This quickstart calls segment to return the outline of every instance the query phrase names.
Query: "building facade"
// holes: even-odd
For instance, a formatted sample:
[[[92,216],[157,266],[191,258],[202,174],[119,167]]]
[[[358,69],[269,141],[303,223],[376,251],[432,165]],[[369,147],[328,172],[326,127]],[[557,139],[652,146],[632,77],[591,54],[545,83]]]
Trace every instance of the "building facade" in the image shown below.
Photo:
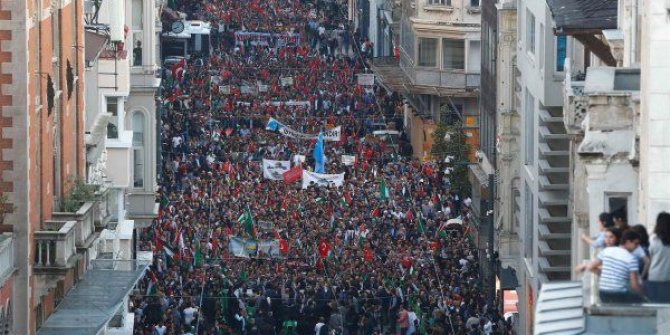
[[[565,58],[574,54],[582,57],[571,57],[577,61],[585,59],[583,48],[570,37],[554,36],[553,20],[546,1],[532,0],[518,0],[517,4],[516,19],[517,24],[516,69],[514,88],[514,107],[520,117],[518,123],[519,135],[518,152],[508,150],[508,154],[519,154],[518,181],[514,181],[514,217],[508,226],[511,230],[518,223],[520,264],[521,270],[517,272],[522,289],[519,295],[519,309],[521,317],[519,328],[522,333],[533,333],[533,313],[538,292],[543,284],[553,281],[569,280],[571,276],[571,230],[572,224],[568,206],[570,184],[569,175],[569,138],[563,124],[562,82],[565,70]],[[507,177],[516,178],[512,173]],[[514,149],[511,145],[507,150]]]
[[[110,195],[109,185],[101,180],[91,181],[87,132],[93,130],[87,119],[89,110],[98,110],[98,105],[90,104],[85,93],[87,68],[102,50],[102,44],[92,52],[90,47],[110,36],[109,29],[92,40],[85,32],[94,3],[80,0],[39,1],[1,1],[0,2],[0,144],[1,201],[0,244],[0,332],[11,334],[51,334],[64,326],[60,321],[86,314],[95,325],[106,327],[116,311],[100,308],[97,312],[56,307],[75,298],[83,290],[92,295],[101,276],[109,282],[108,293],[115,299],[127,296],[126,288],[141,276],[145,265],[133,262],[132,227],[122,221],[116,226],[109,226],[114,201]],[[145,170],[146,187],[136,189],[148,193],[155,184],[155,169]],[[82,328],[90,326],[84,322],[73,322],[67,327]],[[121,18],[127,13],[117,13],[116,17]],[[119,301],[108,301],[114,307]],[[154,153],[148,150],[147,157]]]
[[[670,64],[666,49],[670,42],[669,31],[670,4],[663,1],[642,1],[628,0],[598,4],[594,7],[580,7],[579,1],[563,1],[547,0],[555,20],[555,30],[558,35],[569,35],[593,53],[587,62],[566,61],[564,87],[564,125],[570,137],[570,174],[571,188],[569,208],[573,223],[572,231],[571,266],[573,267],[596,257],[598,251],[579,239],[585,235],[595,235],[599,232],[598,215],[602,212],[615,213],[617,217],[623,217],[629,226],[642,225],[652,233],[658,213],[670,209],[667,190],[670,185],[667,168],[658,159],[670,153],[663,131],[670,116],[670,91],[666,83]],[[575,333],[654,334],[666,332],[670,307],[661,303],[628,305],[624,304],[611,305],[600,301],[598,293],[598,276],[589,274],[583,275],[573,273],[571,283],[547,283],[541,289],[535,314],[535,327],[537,331],[570,331]],[[558,313],[551,306],[562,302],[567,308]]]

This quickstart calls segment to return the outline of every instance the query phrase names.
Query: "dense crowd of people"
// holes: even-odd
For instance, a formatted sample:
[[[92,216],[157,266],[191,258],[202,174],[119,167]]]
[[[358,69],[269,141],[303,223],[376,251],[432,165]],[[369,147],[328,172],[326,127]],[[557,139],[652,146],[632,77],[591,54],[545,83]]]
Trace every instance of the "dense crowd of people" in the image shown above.
[[[439,161],[419,161],[401,153],[398,146],[371,135],[380,125],[402,127],[402,101],[398,96],[379,87],[359,85],[355,76],[368,70],[358,47],[362,42],[346,21],[346,1],[293,0],[227,0],[218,2],[177,1],[177,8],[195,18],[210,21],[217,31],[211,56],[193,57],[186,63],[164,68],[163,92],[161,202],[160,216],[142,233],[140,248],[154,251],[154,261],[132,300],[136,317],[135,334],[152,334],[352,334],[506,334],[509,328],[496,308],[497,301],[490,307],[482,290],[477,247],[468,239],[469,201],[450,190],[450,180]],[[309,186],[264,178],[261,159],[286,160],[312,171],[315,140],[294,138],[265,127],[271,117],[304,134],[314,134],[341,125],[341,140],[325,142],[326,174],[345,173],[343,186]],[[234,241],[245,241],[243,253],[232,252]],[[343,160],[342,155],[355,156],[353,162]],[[258,246],[272,241],[269,251]]]

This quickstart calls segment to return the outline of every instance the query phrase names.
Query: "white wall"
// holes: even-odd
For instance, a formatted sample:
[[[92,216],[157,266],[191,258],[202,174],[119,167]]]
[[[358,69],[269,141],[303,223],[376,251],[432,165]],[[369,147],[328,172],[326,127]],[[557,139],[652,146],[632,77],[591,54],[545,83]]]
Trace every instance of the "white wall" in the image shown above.
[[[641,160],[640,165],[641,185],[641,202],[640,221],[652,230],[655,223],[656,217],[660,211],[670,211],[670,166],[665,158],[670,157],[670,138],[667,133],[670,128],[670,86],[667,81],[670,76],[670,17],[668,11],[665,7],[666,1],[660,0],[650,0],[646,3],[642,41],[641,103],[641,122],[640,140]]]

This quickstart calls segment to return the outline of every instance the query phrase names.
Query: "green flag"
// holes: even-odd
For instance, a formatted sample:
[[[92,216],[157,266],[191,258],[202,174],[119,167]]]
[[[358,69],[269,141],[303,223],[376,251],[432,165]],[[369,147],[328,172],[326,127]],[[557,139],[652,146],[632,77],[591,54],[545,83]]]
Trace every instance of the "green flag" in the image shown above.
[[[384,179],[383,178],[380,184],[380,189],[381,199],[384,200],[388,198],[389,197],[389,193]]]
[[[247,204],[244,212],[238,219],[239,224],[244,224],[245,229],[247,233],[253,236],[254,236],[253,223],[253,219],[248,205]]]
[[[419,234],[424,234],[424,220],[422,214],[419,218],[418,223],[418,230]]]
[[[169,206],[169,201],[166,195],[163,192],[160,203],[160,208],[163,209],[167,208],[168,204]]]
[[[196,247],[196,249],[194,257],[194,267],[200,267],[202,264],[202,254],[200,244],[199,242]]]

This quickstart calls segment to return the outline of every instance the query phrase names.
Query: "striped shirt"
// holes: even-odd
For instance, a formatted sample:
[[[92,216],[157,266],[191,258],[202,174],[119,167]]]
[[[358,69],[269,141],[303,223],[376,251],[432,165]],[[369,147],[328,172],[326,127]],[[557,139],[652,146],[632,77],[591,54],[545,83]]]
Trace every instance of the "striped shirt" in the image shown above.
[[[639,269],[637,261],[633,255],[625,249],[621,247],[607,247],[600,252],[598,257],[602,262],[602,269],[600,279],[600,291],[615,292],[625,292],[629,290],[629,280],[631,272],[638,272]]]

